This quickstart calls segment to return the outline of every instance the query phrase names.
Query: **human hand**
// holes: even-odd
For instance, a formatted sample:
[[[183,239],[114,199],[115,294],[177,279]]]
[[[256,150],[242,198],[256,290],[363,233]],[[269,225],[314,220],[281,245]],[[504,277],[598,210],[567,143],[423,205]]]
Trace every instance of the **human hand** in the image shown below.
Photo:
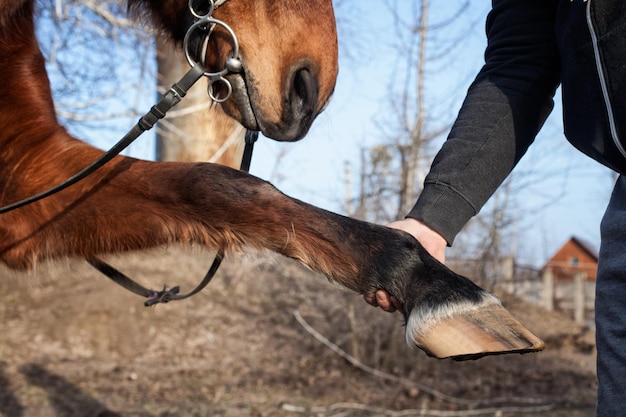
[[[386,226],[404,231],[410,234],[419,241],[422,245],[434,258],[445,264],[445,250],[448,242],[438,233],[418,220],[407,218],[406,219],[393,222]],[[394,312],[402,307],[401,303],[394,297],[384,290],[379,290],[374,293],[368,293],[363,295],[364,300],[369,304],[375,307],[379,307],[387,312]]]

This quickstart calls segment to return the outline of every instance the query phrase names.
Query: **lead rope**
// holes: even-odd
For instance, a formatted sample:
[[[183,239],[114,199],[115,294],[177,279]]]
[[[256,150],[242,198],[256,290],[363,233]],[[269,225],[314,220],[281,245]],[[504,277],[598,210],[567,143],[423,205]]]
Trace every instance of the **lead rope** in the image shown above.
[[[215,275],[224,257],[224,251],[221,247],[217,252],[213,261],[209,269],[200,283],[192,290],[185,294],[179,294],[180,290],[179,285],[168,289],[165,285],[163,290],[159,291],[148,289],[143,286],[115,268],[95,256],[86,260],[99,271],[116,283],[130,291],[145,298],[144,306],[149,307],[161,303],[185,299],[190,297],[203,290],[209,283]],[[240,169],[245,172],[249,171],[254,144],[258,137],[258,132],[247,130],[245,137],[245,146]]]

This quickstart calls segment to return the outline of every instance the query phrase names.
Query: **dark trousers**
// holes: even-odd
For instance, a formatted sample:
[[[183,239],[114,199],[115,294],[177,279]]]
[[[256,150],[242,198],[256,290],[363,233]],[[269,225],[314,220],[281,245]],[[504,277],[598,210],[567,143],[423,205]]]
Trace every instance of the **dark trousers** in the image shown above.
[[[562,69],[561,74],[565,131],[569,141],[582,151],[622,174],[617,181],[608,207],[601,224],[601,245],[596,286],[596,323],[598,390],[596,417],[626,416],[626,180],[623,176],[626,172],[624,160],[626,140],[626,3],[622,0],[561,0],[559,7],[557,30]]]
[[[596,334],[598,358],[597,367],[599,384],[596,416],[601,417],[626,416],[626,410],[626,177],[620,176],[616,184],[607,210],[601,223],[601,246],[596,288]]]

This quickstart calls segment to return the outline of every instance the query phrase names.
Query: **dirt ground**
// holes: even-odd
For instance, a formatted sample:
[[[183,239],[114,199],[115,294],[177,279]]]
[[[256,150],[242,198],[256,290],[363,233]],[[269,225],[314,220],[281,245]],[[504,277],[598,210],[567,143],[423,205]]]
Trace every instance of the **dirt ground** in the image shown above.
[[[144,309],[142,300],[118,287],[80,261],[44,267],[25,275],[0,269],[0,314],[3,336],[0,342],[0,415],[10,417],[57,417],[290,416],[470,416],[592,416],[595,392],[593,333],[575,325],[568,319],[512,299],[503,299],[504,305],[548,343],[545,353],[491,357],[468,362],[432,359],[405,346],[400,316],[383,313],[364,304],[360,298],[285,260],[261,253],[228,258],[210,287],[192,299]],[[108,259],[147,286],[179,283],[185,291],[201,278],[211,261],[209,255],[198,250],[171,249]],[[296,319],[295,310],[313,328],[349,355],[343,357],[319,341]]]

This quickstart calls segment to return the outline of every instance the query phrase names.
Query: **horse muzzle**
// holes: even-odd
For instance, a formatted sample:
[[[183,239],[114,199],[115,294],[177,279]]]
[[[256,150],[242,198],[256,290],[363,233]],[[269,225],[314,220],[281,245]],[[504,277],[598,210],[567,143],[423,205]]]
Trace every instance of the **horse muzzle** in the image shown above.
[[[238,120],[247,129],[260,131],[267,137],[280,141],[296,141],[302,139],[307,133],[316,117],[325,107],[326,102],[319,104],[320,88],[315,72],[312,67],[304,62],[292,65],[287,75],[283,90],[277,99],[270,100],[261,87],[256,85],[254,76],[244,69],[241,73],[230,74],[226,77],[232,86],[232,94],[228,102],[223,103],[226,113]]]

